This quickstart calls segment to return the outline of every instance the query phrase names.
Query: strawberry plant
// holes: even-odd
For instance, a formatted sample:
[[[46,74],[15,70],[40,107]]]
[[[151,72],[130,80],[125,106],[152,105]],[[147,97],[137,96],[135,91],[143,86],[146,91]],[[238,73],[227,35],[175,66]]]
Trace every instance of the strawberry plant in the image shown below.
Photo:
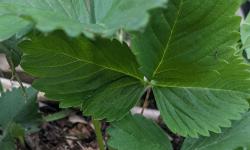
[[[40,123],[42,119],[38,113],[38,106],[36,102],[36,96],[37,92],[35,89],[31,88],[26,89],[27,97],[23,97],[23,92],[21,88],[17,89],[12,89],[12,91],[4,91],[6,92],[1,91],[0,104],[0,128],[2,133],[0,135],[0,149],[5,150],[11,150],[16,149],[15,146],[15,138],[18,138],[23,146],[24,144],[24,135],[29,132],[33,132],[31,131],[36,128]]]
[[[21,65],[26,72],[36,77],[33,87],[40,91],[45,92],[47,98],[58,100],[61,108],[69,108],[73,107],[80,108],[85,116],[92,116],[96,128],[100,149],[104,149],[100,132],[98,120],[105,120],[112,123],[109,132],[110,138],[108,144],[111,149],[124,150],[171,150],[172,146],[166,133],[156,124],[139,115],[130,115],[130,111],[138,102],[144,94],[154,95],[157,107],[165,124],[173,133],[187,138],[183,146],[182,150],[201,149],[213,149],[224,150],[248,147],[250,142],[246,140],[250,135],[247,125],[249,121],[248,105],[250,84],[250,78],[249,66],[244,60],[241,49],[247,48],[247,29],[243,30],[241,43],[239,34],[240,18],[234,14],[242,2],[234,0],[138,0],[65,0],[27,0],[23,1],[13,0],[0,0],[0,38],[5,48],[3,52],[10,57],[10,62],[14,62],[12,47],[5,45],[18,45],[14,52],[18,51],[22,56]],[[123,37],[118,39],[117,34],[129,34],[131,46],[123,41]]]

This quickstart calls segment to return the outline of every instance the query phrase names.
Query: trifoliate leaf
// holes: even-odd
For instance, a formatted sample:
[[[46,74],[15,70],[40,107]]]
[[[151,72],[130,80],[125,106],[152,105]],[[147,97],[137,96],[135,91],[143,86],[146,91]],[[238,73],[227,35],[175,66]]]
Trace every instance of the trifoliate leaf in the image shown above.
[[[223,1],[225,0],[197,0],[193,1],[177,0],[170,0],[167,9],[154,11],[150,24],[144,33],[135,34],[132,40],[132,48],[141,66],[141,70],[151,82],[158,107],[165,122],[174,133],[184,136],[188,136],[197,137],[199,134],[209,136],[209,131],[220,132],[220,127],[230,126],[230,120],[239,119],[242,112],[245,112],[248,108],[248,104],[245,99],[249,98],[248,92],[250,85],[250,79],[249,66],[245,64],[241,55],[237,55],[234,48],[240,38],[237,32],[240,22],[240,17],[236,17],[235,13],[239,6],[240,2],[233,0]]]

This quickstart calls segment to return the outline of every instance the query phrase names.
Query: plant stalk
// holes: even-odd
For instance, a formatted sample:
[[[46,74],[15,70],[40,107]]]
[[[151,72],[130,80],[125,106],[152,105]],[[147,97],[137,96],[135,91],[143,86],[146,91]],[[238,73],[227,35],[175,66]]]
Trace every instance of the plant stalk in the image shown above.
[[[103,141],[104,141],[103,138],[101,128],[101,121],[93,119],[92,120],[95,130],[96,136],[98,144],[100,150],[105,150],[105,147]]]
[[[1,80],[0,83],[0,93],[4,91],[4,90]]]
[[[7,56],[6,57],[6,58],[8,62],[8,63],[10,66],[12,74],[11,81],[15,79],[16,79],[18,83],[19,83],[21,88],[23,92],[23,96],[24,94],[26,101],[28,97],[28,96],[26,92],[26,90],[24,86],[23,85],[21,80],[16,72],[14,64],[11,58]]]
[[[149,99],[151,92],[151,88],[148,88],[147,91],[146,95],[143,106],[141,111],[141,115],[143,115],[145,109],[148,107],[149,103]]]

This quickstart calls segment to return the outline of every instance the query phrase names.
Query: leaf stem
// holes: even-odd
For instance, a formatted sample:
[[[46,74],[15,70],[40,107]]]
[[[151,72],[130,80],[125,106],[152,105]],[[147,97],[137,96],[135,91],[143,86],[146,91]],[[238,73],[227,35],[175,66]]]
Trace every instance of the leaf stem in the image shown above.
[[[0,79],[0,93],[4,91],[3,85],[2,84]]]
[[[146,95],[143,106],[141,111],[141,115],[143,115],[145,108],[147,108],[149,104],[149,99],[151,92],[151,88],[148,88],[147,91]]]
[[[102,133],[101,128],[101,121],[93,119],[92,120],[93,124],[95,128],[95,131],[98,144],[100,150],[105,150],[105,146],[104,146]]]
[[[8,63],[10,66],[10,67],[12,74],[11,81],[15,79],[16,79],[20,86],[23,92],[23,94],[25,98],[26,102],[28,97],[28,96],[26,92],[26,90],[21,80],[16,72],[14,64],[11,58],[7,56],[6,57],[6,58],[8,62]]]

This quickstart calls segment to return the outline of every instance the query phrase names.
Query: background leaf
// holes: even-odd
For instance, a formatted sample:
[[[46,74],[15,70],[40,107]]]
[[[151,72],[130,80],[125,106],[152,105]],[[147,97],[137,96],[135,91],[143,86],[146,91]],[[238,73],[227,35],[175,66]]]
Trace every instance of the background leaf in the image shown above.
[[[167,135],[164,132],[164,131],[153,122],[141,116],[137,115],[133,116],[131,115],[127,115],[126,117],[121,120],[117,122],[113,122],[111,126],[112,126],[109,130],[110,138],[108,142],[108,145],[113,148],[117,150],[172,150],[172,147]]]
[[[111,36],[115,34],[119,29],[123,29],[127,31],[136,31],[142,28],[147,24],[149,17],[148,11],[154,8],[161,7],[168,1],[166,0],[148,0],[146,4],[143,0],[104,0],[94,0],[94,11],[96,20],[96,24],[91,24],[89,14],[90,11],[88,5],[86,5],[85,0],[63,0],[59,1],[55,0],[49,0],[44,1],[36,0],[27,0],[23,1],[15,0],[1,0],[0,3],[0,32],[0,39],[3,40],[7,39],[15,34],[18,30],[23,28],[27,25],[31,24],[35,24],[36,28],[43,32],[50,32],[58,29],[62,29],[70,36],[76,36],[84,32],[88,37],[93,33],[101,34],[103,36]]]
[[[37,125],[41,122],[41,117],[38,113],[38,104],[36,103],[36,99],[37,91],[32,88],[28,88],[27,90],[26,88],[27,96],[29,97],[26,98],[23,93],[22,89],[14,89],[11,91],[9,91],[1,93],[0,102],[0,124],[2,131],[3,129],[3,133],[4,134],[0,135],[0,149],[7,150],[15,149],[14,148],[15,138],[23,139],[24,131],[27,131],[31,129]]]
[[[8,39],[12,37],[16,34],[30,26],[30,22],[21,18],[20,17],[6,14],[1,14],[0,17],[0,33],[1,31],[0,37],[0,41],[3,41]]]

